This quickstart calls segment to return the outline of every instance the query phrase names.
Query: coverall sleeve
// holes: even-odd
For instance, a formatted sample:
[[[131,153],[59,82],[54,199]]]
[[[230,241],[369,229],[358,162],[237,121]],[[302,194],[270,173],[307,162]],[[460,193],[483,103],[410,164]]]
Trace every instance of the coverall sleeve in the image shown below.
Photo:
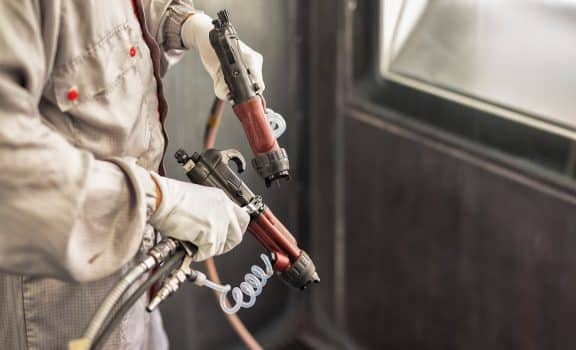
[[[197,12],[195,8],[192,0],[143,0],[142,2],[147,20],[147,28],[150,33],[156,40],[162,52],[161,63],[162,67],[161,71],[164,73],[181,59],[186,49],[182,44],[181,35],[181,28],[185,19],[189,14]]]
[[[99,279],[115,272],[135,255],[140,245],[147,218],[147,195],[154,195],[154,186],[148,172],[129,159],[96,160],[92,154],[74,147],[62,136],[51,128],[40,114],[38,106],[44,84],[51,72],[51,63],[56,54],[60,1],[21,0],[17,1],[0,1],[0,270],[10,273],[60,278],[66,280],[87,281]]]

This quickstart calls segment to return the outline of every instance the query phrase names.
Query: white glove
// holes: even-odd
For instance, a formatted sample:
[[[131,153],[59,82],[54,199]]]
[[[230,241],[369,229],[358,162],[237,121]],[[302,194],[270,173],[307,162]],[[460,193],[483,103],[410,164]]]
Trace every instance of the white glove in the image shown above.
[[[209,40],[209,33],[213,28],[212,19],[204,13],[197,13],[188,17],[188,18],[182,26],[181,34],[182,42],[186,48],[196,48],[198,51],[205,69],[213,79],[215,93],[218,98],[225,101],[229,99],[230,92],[224,78],[219,60]],[[240,48],[244,61],[260,88],[259,93],[263,92],[265,88],[262,75],[263,58],[262,55],[250,48],[241,41],[239,41]]]
[[[194,255],[193,260],[198,261],[204,260],[212,256],[219,255],[227,252],[240,243],[249,222],[250,218],[246,211],[230,200],[222,190],[174,180],[151,173],[161,192],[161,203],[150,219],[150,223],[158,230],[167,236],[192,243],[198,247],[198,252]]]

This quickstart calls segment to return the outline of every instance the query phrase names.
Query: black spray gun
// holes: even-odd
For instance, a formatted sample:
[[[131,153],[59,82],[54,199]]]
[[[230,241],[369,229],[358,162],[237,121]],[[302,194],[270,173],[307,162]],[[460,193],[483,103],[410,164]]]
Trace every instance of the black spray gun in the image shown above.
[[[252,74],[244,62],[241,54],[238,34],[229,19],[229,14],[225,9],[217,13],[218,18],[213,21],[214,28],[209,34],[211,43],[221,64],[223,74],[231,95],[233,103],[233,110],[241,123],[255,157],[252,161],[252,165],[268,186],[274,181],[282,179],[289,180],[289,160],[285,149],[279,146],[267,117],[265,99],[257,93],[261,89],[253,78]]]

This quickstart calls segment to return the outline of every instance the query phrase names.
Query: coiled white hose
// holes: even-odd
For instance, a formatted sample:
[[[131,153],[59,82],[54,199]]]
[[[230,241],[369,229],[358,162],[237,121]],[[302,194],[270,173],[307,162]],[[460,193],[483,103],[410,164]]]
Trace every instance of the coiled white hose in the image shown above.
[[[228,314],[235,314],[242,308],[248,309],[254,306],[256,301],[256,297],[260,295],[268,280],[274,273],[270,259],[265,254],[261,254],[261,258],[265,266],[265,271],[261,266],[253,265],[251,268],[251,273],[247,273],[244,278],[245,280],[237,287],[232,288],[230,285],[221,285],[208,280],[204,274],[200,273],[195,283],[200,286],[205,286],[220,293],[220,305],[223,311]],[[236,304],[228,306],[227,296],[229,291],[232,291],[232,298]],[[244,300],[245,296],[248,296],[248,301]]]
[[[266,117],[267,119],[273,134],[275,138],[279,138],[285,132],[287,127],[286,122],[283,116],[269,108],[266,108]]]

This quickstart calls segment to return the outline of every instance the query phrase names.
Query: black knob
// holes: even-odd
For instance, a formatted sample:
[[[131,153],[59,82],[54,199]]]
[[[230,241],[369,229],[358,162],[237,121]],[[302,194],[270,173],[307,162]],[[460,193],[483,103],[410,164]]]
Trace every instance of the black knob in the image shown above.
[[[189,156],[185,150],[181,149],[180,149],[176,151],[175,156],[176,159],[179,164],[183,165],[188,161],[189,157]]]
[[[229,18],[229,14],[228,10],[225,9],[220,11],[217,14],[219,20],[221,21],[222,25],[226,25],[230,22]]]

